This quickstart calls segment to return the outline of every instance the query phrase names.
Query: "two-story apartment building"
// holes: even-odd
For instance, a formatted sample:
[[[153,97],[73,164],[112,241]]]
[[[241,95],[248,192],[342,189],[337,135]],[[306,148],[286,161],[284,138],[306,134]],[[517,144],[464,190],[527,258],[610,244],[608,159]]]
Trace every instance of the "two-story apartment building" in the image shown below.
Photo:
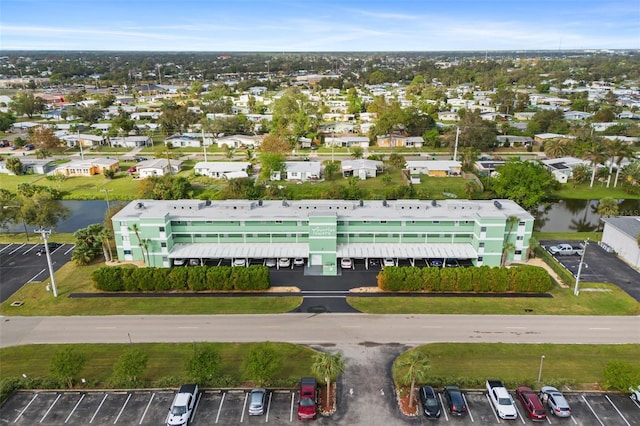
[[[409,200],[387,201],[324,200],[278,201],[228,200],[217,201],[187,200],[165,201],[153,200],[138,200],[130,203],[112,217],[119,260],[144,261],[148,266],[170,267],[173,259],[198,259],[202,262],[213,259],[305,258],[306,264],[305,273],[336,275],[340,273],[340,258],[364,259],[366,265],[371,258],[416,259],[439,258],[469,260],[475,265],[499,266],[506,242],[511,243],[515,250],[507,252],[508,260],[526,260],[534,219],[532,215],[511,200]],[[508,217],[519,218],[510,230]]]

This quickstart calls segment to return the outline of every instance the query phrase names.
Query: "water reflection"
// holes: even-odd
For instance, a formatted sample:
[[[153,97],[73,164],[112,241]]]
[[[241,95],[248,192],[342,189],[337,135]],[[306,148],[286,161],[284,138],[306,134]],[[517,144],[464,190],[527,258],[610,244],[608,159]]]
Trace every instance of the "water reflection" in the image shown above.
[[[534,230],[544,232],[585,232],[602,231],[602,225],[597,211],[599,200],[563,200],[539,207],[535,215],[536,221],[535,220]],[[640,216],[640,200],[619,200],[619,214],[627,216]]]

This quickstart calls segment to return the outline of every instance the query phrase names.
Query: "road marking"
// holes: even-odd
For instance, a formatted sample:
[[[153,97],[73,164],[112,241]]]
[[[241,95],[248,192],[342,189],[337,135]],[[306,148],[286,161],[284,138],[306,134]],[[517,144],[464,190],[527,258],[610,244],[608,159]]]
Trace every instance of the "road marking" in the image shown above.
[[[1,253],[6,250],[13,246],[13,243],[10,244],[0,249],[0,253]]]
[[[523,422],[521,423],[526,424],[525,421],[524,417],[523,417],[518,408],[517,405],[513,399],[512,398],[512,403],[517,412],[518,416],[518,418]]]
[[[55,405],[59,399],[62,395],[63,394],[58,394],[58,395],[47,411],[45,413],[41,419],[39,423],[42,423],[46,417]]]
[[[227,393],[223,393],[222,396],[219,407],[215,422],[217,424],[219,420],[220,415],[223,404],[226,394]]]
[[[605,397],[614,408],[627,425],[627,426],[631,426],[624,416],[617,407],[610,399],[607,394]]]
[[[462,397],[464,401],[467,408],[467,411],[469,415],[472,422],[474,422],[474,419],[472,415],[471,411],[469,407],[469,405],[466,399],[466,397],[464,393],[462,393]]]
[[[35,275],[30,279],[28,281],[29,283],[34,281],[37,277],[46,271],[47,270],[43,269]]]
[[[247,400],[248,402],[249,393],[247,392],[245,392],[245,396],[242,410],[240,422],[242,423],[243,422],[246,410]]]
[[[611,330],[611,328],[595,327],[591,327],[593,328],[589,328],[589,330]]]
[[[116,327],[114,326],[98,326],[94,328],[97,330],[103,330],[116,329]]]
[[[16,248],[8,253],[9,255],[13,254],[18,251],[23,247],[26,245],[24,243],[20,245]]]
[[[443,412],[445,416],[445,418],[447,422],[449,421],[447,413],[447,409],[444,408],[445,406],[444,402],[443,401],[442,396],[439,392],[438,395],[438,396],[440,400],[441,407],[443,407]]]
[[[291,395],[291,400],[290,417],[290,422],[294,421],[293,420],[294,401],[295,397],[295,392],[292,392]]]
[[[200,327],[194,326],[181,326],[177,327],[177,329],[197,329]]]
[[[195,415],[197,411],[199,404],[204,394],[204,392],[200,392],[198,395],[194,409],[191,414],[188,421],[189,425],[193,420],[191,419],[195,418]]]
[[[265,419],[265,423],[269,422],[268,421],[270,409],[272,397],[273,393],[271,391],[269,394],[269,399],[268,403],[267,408]]]
[[[66,424],[73,414],[82,401],[86,395],[87,394],[83,394],[72,410],[68,416],[65,420],[65,424]]]
[[[588,407],[596,418],[600,424],[601,426],[605,426],[591,406],[586,399],[584,395],[582,395],[583,402],[584,401],[587,405]],[[575,423],[575,420],[574,421]]]
[[[132,394],[129,393],[127,398],[116,418],[113,423],[114,424],[116,424],[124,410],[130,399],[132,395]]]
[[[507,329],[524,329],[527,327],[519,327],[514,326],[510,327],[504,327]]]
[[[13,423],[16,423],[37,397],[40,394],[36,393],[34,396],[24,409],[20,412],[16,418]]]
[[[104,403],[108,395],[109,394],[105,394],[103,399],[97,408],[89,423],[92,423],[98,413],[100,409]]]
[[[349,291],[324,291],[321,290],[317,291],[302,291],[299,293],[306,294],[348,294],[351,292]]]
[[[306,299],[319,298],[340,298],[344,299],[345,298],[344,294],[343,296],[330,296],[312,295],[304,295],[302,296]]]
[[[155,393],[152,393],[151,397],[144,411],[140,420],[139,424],[142,424],[143,421],[154,398],[155,397]]]

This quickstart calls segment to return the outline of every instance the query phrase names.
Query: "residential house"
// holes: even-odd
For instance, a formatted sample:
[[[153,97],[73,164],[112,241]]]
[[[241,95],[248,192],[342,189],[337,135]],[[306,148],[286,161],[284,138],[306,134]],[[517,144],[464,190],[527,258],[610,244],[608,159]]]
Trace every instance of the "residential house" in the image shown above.
[[[452,160],[420,160],[416,161],[406,161],[406,169],[408,169],[411,175],[418,175],[423,174],[434,177],[456,176],[461,174],[461,162]]]
[[[320,178],[322,167],[321,162],[315,161],[289,161],[285,163],[285,180],[293,180],[306,181]],[[281,173],[274,173],[272,176],[272,180],[279,180],[283,177]]]
[[[153,145],[151,138],[148,136],[127,136],[123,137],[113,137],[109,139],[112,147],[116,147],[133,148],[141,147]]]
[[[622,216],[618,217],[600,218],[604,224],[604,227],[601,241],[613,249],[621,259],[636,269],[640,268],[640,248],[637,243],[640,232],[640,216]]]
[[[474,166],[479,176],[492,176],[496,173],[496,169],[504,165],[505,161],[483,160],[475,162]]]
[[[416,148],[420,148],[424,145],[424,140],[419,136],[414,137],[412,136],[403,136],[394,134],[388,135],[378,136],[376,142],[378,147],[401,147]]]
[[[251,162],[231,162],[223,161],[221,162],[198,162],[194,167],[194,171],[196,175],[201,175],[213,178],[218,178],[228,179],[233,178],[248,177],[248,171],[251,166]]]
[[[320,132],[326,135],[329,134],[347,134],[356,133],[356,125],[350,122],[340,121],[331,122],[320,125],[319,128]]]
[[[366,180],[368,178],[376,177],[379,173],[383,171],[383,162],[381,161],[364,159],[357,159],[353,160],[341,160],[341,171],[344,177],[355,176],[362,180]]]
[[[139,175],[140,178],[146,178],[152,176],[162,176],[170,174],[176,174],[180,172],[182,168],[182,160],[153,159],[149,160],[141,161],[134,166]]]
[[[553,133],[544,133],[540,134],[535,134],[534,137],[534,141],[537,143],[543,144],[548,141],[550,140],[561,139],[574,139],[575,137],[570,135],[566,135]]]
[[[564,114],[564,118],[567,120],[585,120],[589,118],[594,114],[580,111],[566,111]]]
[[[96,147],[102,145],[106,145],[107,143],[106,137],[101,135],[99,136],[97,135],[80,133],[78,134],[71,133],[58,137],[62,140],[65,141],[68,147],[75,147],[80,146],[84,148],[89,148]]]
[[[339,137],[325,137],[324,144],[329,147],[331,146],[340,147],[347,147],[347,148],[356,146],[364,149],[369,147],[369,138],[361,136],[341,136]]]
[[[516,120],[527,121],[531,120],[535,114],[534,112],[515,112],[513,115]]]
[[[215,139],[215,143],[221,148],[225,146],[233,149],[242,148],[256,148],[260,146],[262,139],[258,136],[236,135],[230,135],[228,136],[219,137]]]
[[[502,135],[498,135],[496,139],[499,146],[502,147],[507,144],[511,147],[525,147],[529,146],[533,144],[533,138],[526,136]]]
[[[585,165],[590,167],[590,163],[589,161],[574,157],[563,157],[543,160],[541,162],[554,176],[557,181],[561,183],[566,183],[572,176],[572,172],[575,167],[579,165]]]
[[[104,174],[105,170],[110,170],[116,173],[119,169],[119,160],[114,158],[98,157],[90,158],[78,160],[74,160],[60,165],[48,173],[50,175],[61,175],[69,177],[86,176],[91,176],[99,174]]]
[[[21,158],[22,172],[24,174],[46,174],[54,168],[53,164],[55,160],[49,159],[36,159],[28,156]],[[14,175],[14,173],[8,169],[7,169],[5,160],[0,160],[0,173],[5,174]]]
[[[178,135],[173,135],[169,137],[164,141],[166,145],[170,144],[174,147],[181,147],[200,148],[202,143],[200,135],[194,134],[182,134]]]
[[[461,119],[460,118],[457,112],[451,111],[444,111],[442,112],[438,112],[438,120],[443,121],[458,121]]]

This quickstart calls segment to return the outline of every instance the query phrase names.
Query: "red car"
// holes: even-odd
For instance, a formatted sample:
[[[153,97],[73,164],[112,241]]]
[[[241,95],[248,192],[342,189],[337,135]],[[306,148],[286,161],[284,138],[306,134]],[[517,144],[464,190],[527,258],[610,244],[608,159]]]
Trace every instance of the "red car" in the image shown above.
[[[521,386],[516,389],[516,394],[529,418],[534,421],[545,421],[547,417],[545,409],[537,394],[530,388],[525,386]]]
[[[318,389],[316,379],[312,377],[303,377],[300,382],[300,391],[297,416],[299,420],[315,420],[317,417],[317,409]]]

